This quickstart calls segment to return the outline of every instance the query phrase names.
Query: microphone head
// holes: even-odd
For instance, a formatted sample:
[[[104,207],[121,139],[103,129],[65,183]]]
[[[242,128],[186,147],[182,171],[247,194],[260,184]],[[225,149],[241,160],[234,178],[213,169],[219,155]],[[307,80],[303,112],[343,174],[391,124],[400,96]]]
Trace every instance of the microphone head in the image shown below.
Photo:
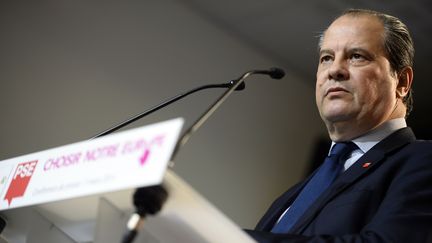
[[[280,79],[284,77],[285,75],[285,74],[284,70],[283,70],[279,68],[273,67],[275,68],[271,68],[269,72],[270,77],[274,79]]]
[[[153,215],[160,211],[168,197],[168,193],[165,188],[161,185],[157,185],[153,186],[145,187],[138,188],[135,192],[133,196],[133,202],[137,213],[141,216],[145,216],[148,214]]]

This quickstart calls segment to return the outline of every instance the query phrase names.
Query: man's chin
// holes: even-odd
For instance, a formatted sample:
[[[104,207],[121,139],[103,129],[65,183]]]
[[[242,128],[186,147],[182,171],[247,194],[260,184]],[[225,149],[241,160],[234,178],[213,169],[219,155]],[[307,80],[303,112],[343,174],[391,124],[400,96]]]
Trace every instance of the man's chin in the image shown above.
[[[348,121],[352,118],[351,117],[349,114],[341,112],[337,112],[339,113],[331,113],[323,114],[322,116],[323,120],[329,122],[333,123],[340,122]]]

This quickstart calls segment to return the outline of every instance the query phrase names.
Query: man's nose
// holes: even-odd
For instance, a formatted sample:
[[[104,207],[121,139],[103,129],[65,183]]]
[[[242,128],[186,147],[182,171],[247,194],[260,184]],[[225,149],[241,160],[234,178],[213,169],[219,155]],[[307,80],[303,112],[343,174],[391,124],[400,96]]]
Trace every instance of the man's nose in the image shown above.
[[[346,61],[342,59],[335,59],[328,70],[328,78],[329,80],[340,81],[348,80],[349,78],[349,72]]]

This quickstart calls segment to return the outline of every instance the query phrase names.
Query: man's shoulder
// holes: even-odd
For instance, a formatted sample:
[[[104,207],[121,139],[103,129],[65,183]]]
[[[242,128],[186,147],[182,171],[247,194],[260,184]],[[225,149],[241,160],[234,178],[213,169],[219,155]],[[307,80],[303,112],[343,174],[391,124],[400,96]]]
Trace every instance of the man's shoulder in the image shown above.
[[[406,146],[406,149],[412,149],[427,152],[432,153],[432,140],[415,140],[408,144],[408,146]]]
[[[379,143],[376,147],[377,150],[384,152],[386,158],[393,161],[397,164],[406,164],[410,166],[417,166],[421,164],[432,166],[432,140],[420,140],[416,138],[411,128],[407,127],[399,130],[395,132]],[[416,163],[411,163],[412,161],[416,161]]]
[[[416,167],[422,164],[427,165],[432,170],[432,140],[414,140],[401,148],[395,153],[391,153],[390,157],[394,158],[398,160],[404,161],[407,165]],[[412,163],[413,160],[416,163]]]

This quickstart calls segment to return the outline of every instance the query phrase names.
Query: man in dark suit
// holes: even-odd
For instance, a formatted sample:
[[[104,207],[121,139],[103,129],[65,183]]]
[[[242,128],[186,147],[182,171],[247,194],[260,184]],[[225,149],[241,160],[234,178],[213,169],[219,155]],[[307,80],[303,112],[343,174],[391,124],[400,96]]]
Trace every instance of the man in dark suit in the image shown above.
[[[246,231],[259,242],[432,242],[432,143],[417,140],[404,121],[412,106],[411,87],[413,76],[413,62],[414,50],[412,40],[406,26],[398,18],[368,10],[349,10],[336,19],[322,35],[319,45],[319,61],[316,85],[316,101],[319,112],[328,130],[329,135],[333,142],[328,158],[312,175],[287,191],[274,202],[259,222],[255,230]]]

